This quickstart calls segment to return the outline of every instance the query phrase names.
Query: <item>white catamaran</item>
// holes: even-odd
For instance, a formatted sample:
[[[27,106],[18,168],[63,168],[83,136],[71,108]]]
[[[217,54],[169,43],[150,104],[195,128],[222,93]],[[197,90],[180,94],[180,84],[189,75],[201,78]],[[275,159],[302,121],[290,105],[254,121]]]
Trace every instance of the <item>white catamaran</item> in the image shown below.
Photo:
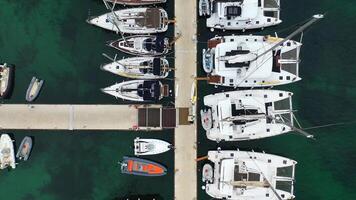
[[[270,26],[276,25],[282,22],[280,18],[280,0],[211,0],[210,11],[205,13],[211,14],[206,23],[212,30],[216,29],[231,30],[241,30],[262,28]],[[204,2],[207,0],[199,0]]]
[[[244,151],[208,151],[208,158],[211,164],[205,164],[212,166],[208,168],[204,165],[205,169],[213,168],[213,177],[210,176],[205,178],[206,181],[203,187],[208,195],[217,199],[240,200],[290,200],[295,198],[293,193],[294,191],[295,167],[297,162],[288,158],[270,154]],[[203,176],[207,176],[211,174],[204,172],[203,171]]]
[[[124,33],[129,34],[148,34],[159,33],[167,31],[168,25],[171,21],[168,18],[168,14],[164,9],[160,8],[152,8],[144,7],[142,8],[135,8],[123,9],[115,11],[110,12],[96,17],[92,17],[87,20],[88,23],[102,28],[111,31]]]
[[[257,139],[279,135],[293,130],[294,125],[293,121],[292,98],[292,93],[284,91],[274,90],[242,90],[240,91],[236,91],[213,94],[204,97],[204,105],[209,108],[206,110],[202,110],[201,120],[208,139],[216,141],[237,141]]]
[[[301,80],[299,76],[300,49],[302,44],[290,39],[305,29],[313,23],[323,17],[323,15],[314,15],[312,19],[287,37],[282,38],[267,36],[254,36],[250,35],[238,36],[216,36],[208,41],[208,49],[203,49],[203,55],[202,62],[204,70],[208,73],[208,82],[211,84],[232,87],[259,87],[281,85],[295,82]]]

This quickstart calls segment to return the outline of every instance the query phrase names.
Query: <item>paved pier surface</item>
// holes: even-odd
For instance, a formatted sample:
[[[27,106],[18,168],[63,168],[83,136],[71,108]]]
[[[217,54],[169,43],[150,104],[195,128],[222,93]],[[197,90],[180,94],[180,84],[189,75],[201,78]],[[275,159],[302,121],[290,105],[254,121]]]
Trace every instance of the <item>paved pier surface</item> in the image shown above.
[[[191,90],[196,74],[196,54],[197,50],[196,39],[197,26],[196,21],[196,12],[197,14],[196,0],[189,0],[185,1],[175,0],[175,8],[176,26],[175,30],[176,34],[181,34],[175,45],[175,67],[177,70],[175,71],[176,81],[176,99],[175,103],[176,107],[192,107],[191,100]],[[196,146],[197,133],[196,132],[196,124],[190,125],[179,125],[175,130],[175,195],[175,200],[193,200],[197,199],[197,187],[196,164],[195,160],[197,155]]]
[[[34,130],[39,129],[44,129],[51,130],[55,129],[62,130],[129,130],[133,128],[133,126],[137,125],[138,119],[138,111],[137,107],[126,105],[42,105],[10,104],[0,104],[0,129],[30,129]]]

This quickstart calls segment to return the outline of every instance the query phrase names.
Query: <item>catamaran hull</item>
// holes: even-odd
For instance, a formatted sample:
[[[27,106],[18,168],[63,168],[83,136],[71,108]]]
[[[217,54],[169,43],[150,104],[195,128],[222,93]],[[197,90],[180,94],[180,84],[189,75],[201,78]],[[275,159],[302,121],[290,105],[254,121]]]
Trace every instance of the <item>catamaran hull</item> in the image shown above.
[[[238,151],[208,151],[208,160],[213,163],[213,181],[206,182],[205,187],[205,192],[210,196],[217,199],[240,200],[265,200],[286,199],[290,200],[295,198],[294,191],[295,169],[297,162],[291,159],[284,157],[271,154],[243,151],[236,150]],[[279,185],[288,185],[288,189]],[[255,174],[254,178],[251,177]]]
[[[208,139],[216,142],[225,141],[240,141],[260,139],[280,135],[292,131],[293,124],[292,105],[292,93],[284,91],[274,90],[242,90],[240,91],[236,91],[219,93],[208,95],[204,97],[204,105],[211,109],[211,115],[208,115],[213,124],[211,127],[205,126],[206,134]],[[202,115],[202,124],[204,121],[204,115]],[[278,122],[277,118],[281,118]]]

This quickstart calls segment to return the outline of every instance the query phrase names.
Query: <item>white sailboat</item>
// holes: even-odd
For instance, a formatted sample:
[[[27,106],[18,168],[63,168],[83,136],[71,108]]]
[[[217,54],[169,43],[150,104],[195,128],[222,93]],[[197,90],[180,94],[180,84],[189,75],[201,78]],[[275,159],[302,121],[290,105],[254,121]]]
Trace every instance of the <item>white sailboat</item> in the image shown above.
[[[0,139],[0,169],[4,169],[9,168],[15,169],[16,168],[15,157],[13,141],[12,140],[8,134],[1,134]]]
[[[280,18],[280,0],[211,0],[211,12],[210,16],[207,20],[206,25],[212,29],[235,30],[242,30],[262,28],[276,25],[281,23],[282,21]]]
[[[292,93],[290,92],[275,90],[240,90],[242,91],[237,91],[218,93],[210,95],[204,97],[204,104],[208,109],[202,111],[201,121],[206,132],[208,139],[216,141],[237,141],[259,139],[278,135],[292,131],[294,126],[292,104]]]
[[[134,155],[138,156],[145,155],[154,155],[163,153],[169,151],[172,147],[173,146],[169,143],[165,141],[156,139],[142,139],[138,137],[134,139]]]
[[[161,36],[151,35],[140,35],[136,36],[132,36],[108,42],[108,46],[131,55],[146,56],[159,56],[167,53],[170,49],[169,39]]]
[[[297,162],[291,159],[270,154],[244,151],[208,151],[208,158],[211,162],[211,166],[213,169],[213,177],[207,181],[203,187],[208,195],[217,199],[240,200],[290,200],[295,198],[294,194],[295,167]],[[205,172],[203,171],[203,177]]]
[[[301,80],[299,76],[300,49],[302,44],[290,39],[307,28],[309,26],[323,17],[323,15],[314,15],[312,19],[287,37],[283,39],[278,37],[245,35],[237,36],[233,35],[229,36],[216,36],[208,41],[208,49],[203,49],[203,68],[208,74],[208,82],[211,84],[232,87],[260,87],[280,85],[292,83]]]
[[[163,58],[153,57],[134,57],[118,60],[112,58],[113,62],[101,66],[102,70],[110,72],[117,75],[129,78],[138,79],[161,79],[166,78],[171,70],[169,67],[169,63],[167,59]]]
[[[129,34],[151,34],[165,32],[168,28],[168,24],[172,22],[168,18],[168,14],[164,9],[160,8],[138,7],[140,8],[135,8],[123,9],[115,11],[110,12],[96,17],[92,17],[87,20],[88,23],[102,28],[111,31],[115,32],[119,32]]]
[[[111,86],[102,89],[102,92],[124,100],[127,100],[141,102],[154,102],[158,101],[164,97],[169,96],[169,86],[161,83],[160,81],[154,80],[133,80],[127,81],[121,83],[117,83]]]

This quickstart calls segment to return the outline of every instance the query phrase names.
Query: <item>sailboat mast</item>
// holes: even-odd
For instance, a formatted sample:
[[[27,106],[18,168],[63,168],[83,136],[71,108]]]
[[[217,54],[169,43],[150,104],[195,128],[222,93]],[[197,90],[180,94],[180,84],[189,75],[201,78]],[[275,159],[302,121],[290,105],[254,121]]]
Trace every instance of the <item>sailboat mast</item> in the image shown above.
[[[295,36],[296,35],[302,32],[307,28],[317,21],[323,18],[325,16],[321,14],[315,14],[317,15],[313,15],[311,19],[306,23],[300,27],[292,33],[282,40],[264,52],[258,55],[254,60],[257,60],[258,58],[263,56],[269,52],[273,50],[288,40],[289,40]]]

